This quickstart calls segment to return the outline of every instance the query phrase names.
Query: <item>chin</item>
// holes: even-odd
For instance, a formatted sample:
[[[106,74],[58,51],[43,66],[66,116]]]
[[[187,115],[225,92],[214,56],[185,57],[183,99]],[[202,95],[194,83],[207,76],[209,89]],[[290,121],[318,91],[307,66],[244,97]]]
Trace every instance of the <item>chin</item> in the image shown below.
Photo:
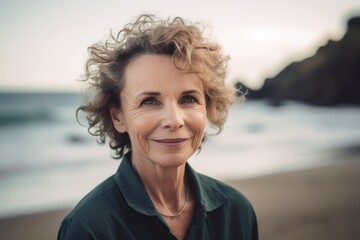
[[[182,153],[176,152],[178,153],[170,153],[156,154],[159,156],[154,156],[154,162],[163,167],[179,167],[185,164],[187,164],[186,163],[192,155],[194,153]]]

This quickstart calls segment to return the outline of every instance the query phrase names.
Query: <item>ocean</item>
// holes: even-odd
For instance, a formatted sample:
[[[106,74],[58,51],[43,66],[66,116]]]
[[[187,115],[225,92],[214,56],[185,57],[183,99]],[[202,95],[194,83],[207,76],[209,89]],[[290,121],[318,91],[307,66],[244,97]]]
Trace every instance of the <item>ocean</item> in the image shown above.
[[[75,115],[76,109],[82,102],[80,95],[75,93],[0,93],[0,217],[3,217],[74,206],[89,190],[115,172],[120,162],[111,158],[111,152],[108,146],[98,146],[95,137],[89,135],[86,128],[77,123]],[[336,163],[341,160],[333,156],[341,149],[360,146],[360,108],[349,106],[327,108],[315,107],[287,101],[282,107],[272,107],[263,101],[248,101],[244,103],[232,105],[224,130],[218,136],[209,136],[200,153],[195,154],[188,162],[198,171],[222,180],[233,179],[242,179]]]

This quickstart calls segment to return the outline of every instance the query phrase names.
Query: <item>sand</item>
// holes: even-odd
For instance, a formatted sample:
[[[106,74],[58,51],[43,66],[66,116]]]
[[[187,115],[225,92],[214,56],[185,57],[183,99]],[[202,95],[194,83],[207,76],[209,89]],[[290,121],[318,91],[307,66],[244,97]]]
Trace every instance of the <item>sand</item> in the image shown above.
[[[249,198],[253,205],[257,214],[259,227],[260,239],[265,240],[301,240],[306,239],[327,240],[360,239],[360,156],[346,156],[343,160],[339,159],[338,163],[328,166],[311,169],[279,174],[244,180],[233,180],[228,182]],[[32,239],[41,240],[56,239],[57,232],[60,222],[69,209],[39,213],[3,219],[0,219],[0,240],[6,240]]]
[[[258,216],[258,220],[260,239],[267,240],[302,240],[306,239],[323,240],[352,240],[360,239],[360,159],[353,161],[349,161],[331,166],[264,177],[242,181],[232,181],[231,184],[242,191],[249,199],[252,203]]]

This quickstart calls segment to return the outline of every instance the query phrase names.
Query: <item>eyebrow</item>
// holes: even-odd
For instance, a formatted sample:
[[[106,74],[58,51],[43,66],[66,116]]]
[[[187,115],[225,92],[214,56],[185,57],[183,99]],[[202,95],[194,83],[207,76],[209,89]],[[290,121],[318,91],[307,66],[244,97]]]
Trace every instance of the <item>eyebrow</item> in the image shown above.
[[[159,96],[162,94],[159,92],[149,91],[151,92],[143,92],[140,94],[138,95],[141,96]],[[194,94],[201,94],[201,92],[197,90],[193,89],[189,90],[187,90],[181,93],[181,95]]]
[[[182,92],[182,95],[193,94],[201,94],[201,92],[197,90],[193,89],[195,90],[189,90]]]
[[[138,95],[140,96],[158,96],[162,95],[158,92],[142,92],[142,93]]]

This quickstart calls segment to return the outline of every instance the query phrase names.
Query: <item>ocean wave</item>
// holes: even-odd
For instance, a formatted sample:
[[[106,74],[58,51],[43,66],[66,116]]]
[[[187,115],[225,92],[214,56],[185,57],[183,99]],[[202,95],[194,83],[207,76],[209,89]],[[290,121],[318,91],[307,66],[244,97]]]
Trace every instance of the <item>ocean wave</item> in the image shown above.
[[[11,125],[22,125],[31,123],[46,122],[65,122],[70,119],[73,121],[74,114],[77,106],[79,105],[80,99],[78,94],[74,93],[1,93],[0,91],[0,127]]]
[[[39,110],[41,111],[29,112],[6,112],[0,113],[0,127],[2,127],[12,125],[20,125],[32,123],[37,122],[51,122],[56,120],[52,114],[51,112],[44,110]]]

